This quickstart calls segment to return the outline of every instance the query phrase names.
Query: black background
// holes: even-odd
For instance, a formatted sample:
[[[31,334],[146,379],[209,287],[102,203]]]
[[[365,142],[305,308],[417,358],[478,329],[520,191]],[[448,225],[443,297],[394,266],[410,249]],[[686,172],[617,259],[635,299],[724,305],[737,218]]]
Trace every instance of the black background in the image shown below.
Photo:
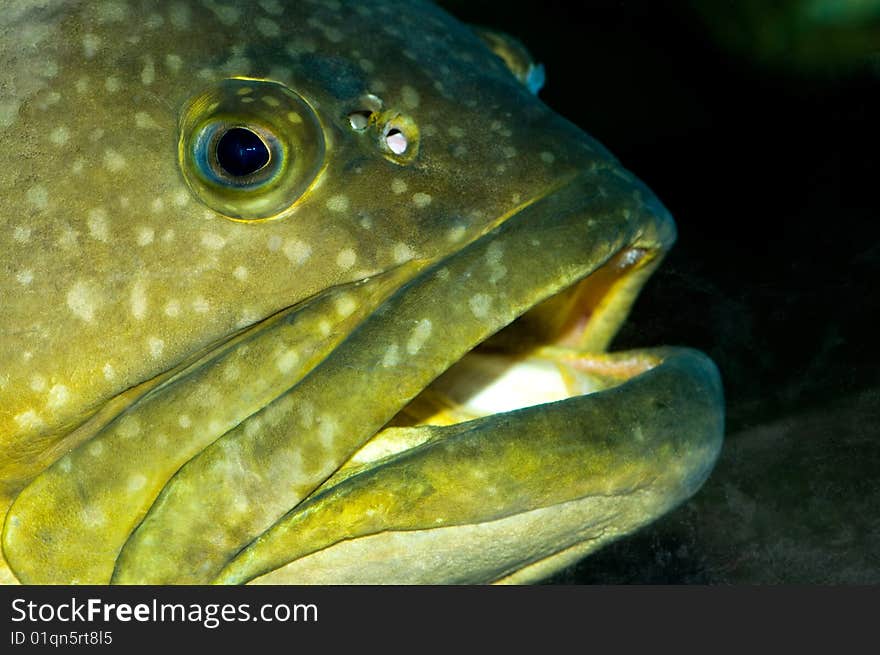
[[[708,353],[720,367],[728,396],[725,450],[712,477],[694,499],[649,528],[600,552],[554,578],[553,582],[654,583],[860,583],[880,581],[880,482],[878,348],[880,261],[880,214],[877,199],[880,140],[878,134],[880,67],[831,65],[821,70],[774,64],[727,49],[684,2],[492,2],[448,0],[440,4],[463,21],[501,29],[521,39],[547,70],[547,83],[540,95],[546,103],[601,141],[656,192],[677,219],[680,241],[644,291],[631,318],[615,342],[616,348],[666,344],[690,345]]]

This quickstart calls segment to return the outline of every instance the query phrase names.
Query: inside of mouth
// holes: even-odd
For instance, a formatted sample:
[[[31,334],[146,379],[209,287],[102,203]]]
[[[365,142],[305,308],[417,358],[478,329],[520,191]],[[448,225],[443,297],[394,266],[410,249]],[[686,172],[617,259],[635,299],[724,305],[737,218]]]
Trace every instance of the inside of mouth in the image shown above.
[[[654,253],[640,248],[629,248],[621,251],[593,273],[531,309],[509,325],[473,349],[416,397],[389,422],[389,427],[415,427],[429,425],[448,425],[609,389],[659,364],[656,356],[636,351],[616,354],[606,352],[607,346],[624,320],[641,286],[659,262]]]

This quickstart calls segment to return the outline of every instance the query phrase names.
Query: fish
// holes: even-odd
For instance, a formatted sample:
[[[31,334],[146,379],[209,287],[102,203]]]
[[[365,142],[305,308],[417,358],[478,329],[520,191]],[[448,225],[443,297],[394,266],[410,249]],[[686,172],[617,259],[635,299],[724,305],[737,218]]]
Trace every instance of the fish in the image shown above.
[[[260,0],[251,4],[210,0],[8,0],[0,21],[0,417],[3,581],[31,584],[526,583],[539,580],[654,520],[692,496],[710,474],[723,442],[724,402],[719,372],[708,356],[683,346],[611,351],[609,346],[640,290],[676,239],[675,221],[656,196],[599,143],[539,100],[543,70],[516,39],[459,22],[433,3],[419,0]]]

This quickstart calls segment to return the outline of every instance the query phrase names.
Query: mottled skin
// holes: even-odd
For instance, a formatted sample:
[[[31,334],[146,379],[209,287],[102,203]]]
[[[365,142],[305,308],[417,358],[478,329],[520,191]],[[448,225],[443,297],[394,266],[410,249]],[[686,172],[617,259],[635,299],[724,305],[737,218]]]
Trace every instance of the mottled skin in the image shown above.
[[[0,473],[8,579],[34,583],[306,581],[467,582],[534,580],[652,519],[695,492],[712,468],[722,433],[721,391],[715,368],[700,354],[681,349],[601,355],[642,284],[675,238],[672,220],[657,200],[595,141],[542,105],[476,34],[431,5],[418,2],[255,2],[137,0],[13,2],[0,19],[0,186]],[[455,407],[425,413],[438,393],[424,388],[474,347],[527,311],[526,316],[493,340],[507,358],[543,358],[607,391],[464,422]],[[220,114],[227,121],[266,128],[288,145],[279,181],[248,193],[203,185],[192,140]],[[404,153],[394,153],[384,136],[393,126],[409,139]],[[370,117],[354,130],[351,113]]]

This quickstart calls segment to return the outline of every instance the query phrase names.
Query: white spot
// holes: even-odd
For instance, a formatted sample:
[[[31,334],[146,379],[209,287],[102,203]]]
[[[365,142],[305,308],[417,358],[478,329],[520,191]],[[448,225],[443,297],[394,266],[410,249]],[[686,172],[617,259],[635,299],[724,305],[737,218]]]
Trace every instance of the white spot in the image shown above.
[[[56,410],[62,407],[69,401],[70,397],[69,389],[65,386],[60,384],[56,384],[49,390],[47,402],[47,409]]]
[[[273,235],[268,238],[267,243],[267,247],[271,252],[275,252],[282,248],[282,238],[277,235]]]
[[[175,206],[181,208],[186,206],[190,201],[190,196],[188,192],[184,190],[180,190],[175,192],[172,198],[172,201]]]
[[[382,359],[382,367],[388,368],[396,366],[400,361],[398,344],[394,343],[387,348]]]
[[[103,453],[104,449],[103,442],[95,440],[88,444],[88,453],[94,457],[100,457]]]
[[[349,201],[348,197],[342,194],[335,195],[328,199],[325,206],[331,211],[338,212],[344,212],[348,210],[349,206]]]
[[[447,241],[453,243],[461,241],[464,237],[466,233],[466,227],[458,225],[451,228],[447,231],[446,236]]]
[[[94,58],[101,44],[101,40],[96,34],[89,33],[84,36],[82,42],[84,55],[88,59]]]
[[[430,336],[432,331],[432,322],[428,319],[423,319],[419,321],[411,334],[406,346],[408,354],[413,355],[417,354]]]
[[[194,311],[198,313],[206,313],[210,310],[210,306],[208,301],[202,296],[198,296],[193,300],[192,305]]]
[[[311,247],[307,244],[298,240],[288,240],[284,245],[283,250],[286,257],[294,264],[301,266],[310,258],[312,251]],[[271,237],[270,239],[270,249],[272,249]]]
[[[213,12],[220,22],[226,25],[232,25],[239,21],[240,11],[234,7],[230,6],[215,4],[209,4],[208,7]]]
[[[332,445],[338,429],[335,419],[329,416],[325,415],[319,419],[318,435],[322,445],[326,448],[330,448]]]
[[[25,286],[30,285],[34,278],[33,271],[26,269],[21,271],[16,274],[16,280],[21,284]]]
[[[5,128],[14,124],[18,118],[19,109],[21,102],[17,99],[5,100],[0,101],[0,128]]]
[[[48,206],[48,198],[49,198],[47,189],[41,185],[36,185],[29,188],[26,193],[26,197],[29,203],[37,210],[45,210]]]
[[[24,226],[16,226],[13,232],[13,239],[17,242],[24,243],[30,240],[32,231],[30,227]]]
[[[240,370],[238,366],[235,362],[230,362],[223,368],[223,376],[225,380],[229,382],[233,382],[240,377]]]
[[[340,294],[334,301],[334,303],[337,315],[341,318],[346,318],[352,314],[357,308],[357,302],[350,294]]]
[[[408,85],[404,85],[401,90],[401,96],[404,106],[410,109],[416,109],[420,103],[420,97],[418,92],[412,87]]]
[[[135,493],[143,489],[146,484],[147,480],[146,476],[142,474],[134,474],[128,478],[126,486],[128,493]]]
[[[234,269],[233,275],[237,280],[243,281],[247,280],[248,276],[248,269],[243,266],[239,266]]]
[[[486,294],[476,294],[469,299],[469,306],[474,316],[481,319],[486,318],[491,310],[492,298]]]
[[[42,392],[46,390],[48,385],[45,377],[38,374],[36,374],[31,377],[30,383],[30,387],[33,391],[38,392]]]
[[[99,22],[121,22],[127,18],[129,11],[129,7],[123,0],[106,0],[98,6],[98,16]]]
[[[118,77],[112,76],[108,76],[105,80],[105,87],[106,91],[110,93],[114,93],[120,90],[121,86],[121,82]]]
[[[262,35],[269,38],[278,37],[281,32],[279,25],[274,20],[264,17],[258,17],[255,22],[258,30]]]
[[[262,7],[265,12],[274,15],[281,15],[284,10],[280,4],[278,0],[258,0],[258,4]]]
[[[126,160],[121,154],[111,149],[107,149],[104,154],[104,164],[107,169],[112,172],[118,172],[122,170],[126,167]]]
[[[291,372],[299,361],[299,355],[294,350],[288,349],[276,360],[276,365],[279,371],[284,374],[287,374]]]
[[[139,228],[137,236],[137,244],[140,246],[146,246],[152,243],[154,239],[155,233],[154,228],[148,226],[144,226]]]
[[[214,233],[203,233],[201,237],[201,243],[203,247],[212,250],[219,250],[225,247],[226,242],[223,237]]]
[[[118,434],[124,438],[131,438],[141,434],[141,424],[139,418],[134,415],[126,415],[118,424]]]
[[[72,313],[80,319],[86,322],[92,322],[97,304],[96,294],[91,284],[83,281],[78,281],[69,290],[67,296],[67,304]]]
[[[130,305],[132,314],[136,320],[142,320],[146,315],[148,307],[148,299],[146,293],[146,283],[142,280],[138,280],[132,287],[130,295]]]
[[[157,358],[161,356],[165,346],[165,341],[157,337],[148,337],[148,346],[150,353],[153,358]]]
[[[463,138],[465,135],[465,131],[461,128],[457,126],[453,126],[448,129],[449,135],[454,138]]]
[[[33,429],[41,427],[44,423],[41,417],[32,408],[26,411],[15,415],[14,420],[19,427],[23,429]]]
[[[400,264],[415,258],[415,254],[408,244],[402,242],[398,242],[393,249],[392,255],[395,263]]]
[[[164,313],[169,317],[173,318],[179,316],[180,312],[180,305],[179,301],[171,299],[167,302],[164,308]]]
[[[160,14],[156,13],[151,13],[147,18],[144,24],[149,29],[157,29],[164,24],[164,18]]]
[[[318,324],[318,330],[322,337],[326,337],[330,335],[332,331],[332,325],[327,319],[322,319]]]
[[[68,142],[70,135],[69,129],[64,126],[59,126],[50,131],[49,138],[50,142],[58,146],[64,146]]]
[[[546,151],[542,151],[539,156],[542,161],[547,164],[551,164],[555,162],[555,157],[553,153]]]
[[[182,58],[175,54],[167,54],[165,57],[165,64],[168,69],[173,73],[179,72],[182,66],[183,62]]]
[[[107,212],[101,208],[95,208],[89,210],[87,219],[90,235],[95,239],[99,241],[106,242],[109,236],[109,230]]]
[[[404,193],[408,190],[408,186],[406,182],[399,178],[394,178],[391,182],[391,189],[393,193],[398,195]]]
[[[192,424],[191,420],[189,416],[185,414],[181,414],[178,418],[178,425],[183,428],[189,428]]]
[[[428,194],[419,192],[414,194],[412,198],[413,202],[417,208],[424,208],[431,204],[433,198]]]
[[[156,129],[160,127],[147,112],[142,111],[135,113],[135,126],[141,129]]]
[[[152,84],[155,80],[156,75],[155,64],[151,56],[147,56],[145,59],[145,63],[141,73],[141,80],[143,85],[148,86]]]
[[[350,248],[344,248],[338,254],[336,260],[337,265],[344,270],[350,269],[355,263],[357,259],[357,256],[354,250]]]
[[[496,242],[489,245],[486,252],[485,258],[487,262],[490,273],[489,282],[495,284],[506,276],[507,270],[502,262],[503,254],[503,247]]]
[[[102,370],[105,380],[110,381],[115,377],[116,373],[114,367],[109,362],[104,365]]]

